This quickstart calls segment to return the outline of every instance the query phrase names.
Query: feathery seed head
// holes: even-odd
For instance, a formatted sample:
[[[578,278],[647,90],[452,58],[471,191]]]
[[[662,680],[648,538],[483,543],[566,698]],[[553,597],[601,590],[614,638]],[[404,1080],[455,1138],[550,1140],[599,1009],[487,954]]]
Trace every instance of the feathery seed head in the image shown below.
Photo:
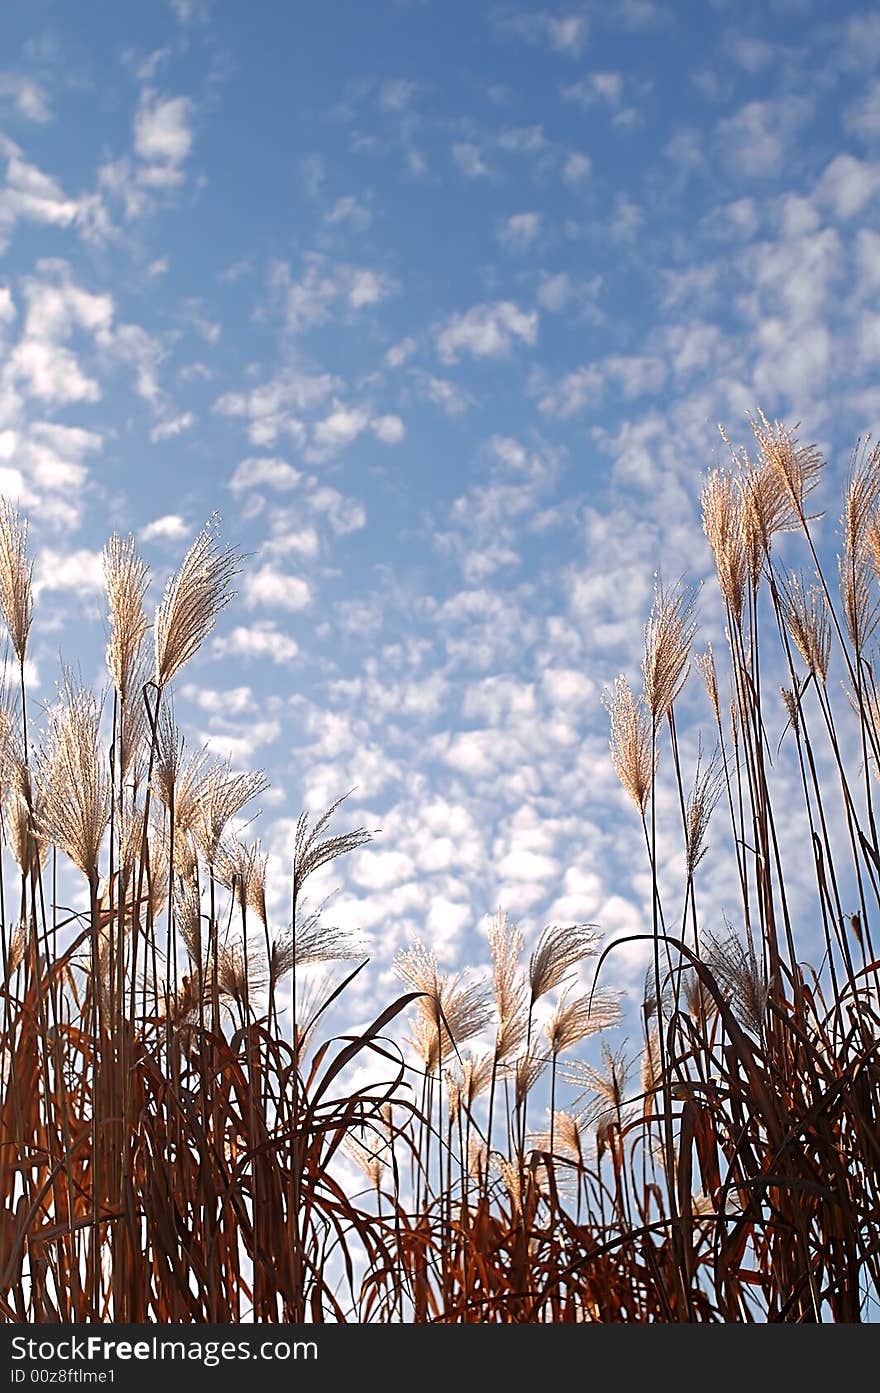
[[[645,634],[645,647],[643,664],[645,699],[655,727],[671,708],[686,680],[691,646],[696,632],[694,616],[695,594],[678,584],[668,591],[658,577],[655,590],[655,597]]]
[[[24,662],[33,613],[32,579],[33,565],[27,558],[27,520],[22,519],[18,510],[6,497],[0,497],[0,606],[14,651],[20,663]]]
[[[708,644],[704,653],[695,655],[695,665],[703,677],[709,699],[717,721],[720,722],[720,708],[717,673],[714,657],[711,644]]]
[[[573,967],[586,958],[597,954],[598,948],[598,936],[594,925],[576,924],[568,926],[548,925],[543,931],[530,959],[528,977],[531,1003],[536,1001],[561,983]]]
[[[787,576],[780,572],[778,579],[778,590],[783,618],[792,641],[809,669],[824,684],[830,659],[831,631],[824,594],[818,586],[811,586],[808,591],[803,580],[795,574]]]
[[[240,569],[241,557],[232,547],[220,549],[217,536],[219,517],[214,514],[189,549],[179,569],[169,580],[155,616],[155,683],[161,690],[195,653],[213,628],[218,614],[235,595],[230,583]]]
[[[701,769],[702,751],[698,752],[694,783],[687,802],[686,813],[686,866],[688,875],[692,876],[706,852],[705,838],[711,815],[722,792],[723,780],[716,749],[706,767]]]
[[[769,983],[758,960],[754,945],[749,935],[741,937],[732,931],[725,939],[711,938],[706,957],[706,961],[717,981],[728,995],[733,1008],[743,1024],[758,1036],[762,1034],[769,995]]]
[[[795,435],[777,421],[771,423],[759,408],[756,416],[749,419],[762,459],[788,512],[787,526],[795,526],[806,521],[806,500],[818,483],[823,461],[815,446],[798,447]]]
[[[709,474],[701,496],[703,526],[715,561],[719,586],[725,603],[737,619],[741,616],[745,597],[745,585],[748,565],[743,494],[739,481],[726,471],[714,470]]]
[[[511,924],[505,912],[499,909],[489,922],[488,936],[492,962],[493,982],[497,1020],[495,1058],[499,1064],[511,1056],[526,1038],[528,1005],[526,981],[521,967],[520,960],[524,945],[522,936],[517,927]]]
[[[114,533],[103,550],[103,565],[109,612],[110,634],[106,652],[108,670],[121,702],[126,704],[138,691],[137,681],[142,686],[146,674],[140,675],[142,647],[148,624],[144,606],[144,599],[149,579],[149,567],[138,555],[133,535],[124,540]]]
[[[621,784],[632,799],[640,814],[644,814],[654,781],[657,753],[652,754],[652,740],[651,721],[643,697],[636,700],[624,676],[619,675],[610,692],[603,693],[603,700],[610,717],[610,745],[613,764]]]
[[[592,995],[560,1000],[546,1026],[546,1034],[550,1053],[554,1058],[591,1036],[618,1023],[620,1019],[620,1007],[618,999],[607,993],[596,992]]]
[[[85,689],[75,688],[67,675],[57,703],[48,711],[49,725],[46,743],[36,760],[42,799],[36,830],[41,839],[62,849],[90,880],[97,880],[99,851],[109,817],[109,784],[105,756],[99,736],[100,708],[94,695]]]

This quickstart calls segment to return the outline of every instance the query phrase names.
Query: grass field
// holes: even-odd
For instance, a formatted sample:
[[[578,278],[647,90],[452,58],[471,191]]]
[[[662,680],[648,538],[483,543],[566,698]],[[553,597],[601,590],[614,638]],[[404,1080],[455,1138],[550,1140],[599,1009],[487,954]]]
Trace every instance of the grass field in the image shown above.
[[[614,764],[642,828],[651,890],[643,937],[651,953],[639,1058],[613,1045],[620,1003],[604,984],[602,925],[550,925],[528,945],[501,909],[489,924],[490,977],[442,974],[428,944],[398,955],[399,996],[377,1002],[370,1027],[332,1037],[352,977],[370,971],[347,934],[327,927],[305,896],[310,875],[369,841],[369,830],[347,827],[344,803],[300,818],[290,854],[289,912],[283,923],[268,922],[265,854],[229,830],[266,782],[185,746],[170,704],[174,680],[216,623],[242,563],[209,523],[182,561],[150,622],[144,609],[149,577],[132,540],[113,536],[105,550],[110,688],[104,701],[66,676],[41,730],[24,681],[33,607],[25,522],[8,502],[0,510],[0,601],[9,635],[8,694],[0,716],[3,791],[0,1178],[0,1310],[5,1321],[807,1322],[873,1319],[880,1285],[880,1010],[875,936],[880,918],[880,848],[875,817],[880,725],[875,649],[880,558],[880,450],[857,446],[843,502],[838,576],[823,571],[811,511],[822,460],[778,424],[756,417],[754,448],[705,480],[701,504],[726,622],[726,652],[696,651],[695,594],[659,584],[645,631],[642,692],[620,679],[606,694]],[[701,871],[710,817],[724,823],[738,899],[722,934],[701,915]],[[688,675],[706,684],[704,751],[694,774],[682,767],[675,707]],[[792,903],[788,803],[776,788],[780,712],[783,750],[801,787],[796,875],[811,884],[808,910]],[[63,914],[57,886],[71,865],[89,890],[86,911]],[[660,872],[659,837],[680,839],[683,881]],[[796,534],[805,575],[783,567],[774,545],[782,531]],[[334,967],[333,989],[302,991],[320,962]],[[674,819],[658,827],[659,780],[673,792]]]

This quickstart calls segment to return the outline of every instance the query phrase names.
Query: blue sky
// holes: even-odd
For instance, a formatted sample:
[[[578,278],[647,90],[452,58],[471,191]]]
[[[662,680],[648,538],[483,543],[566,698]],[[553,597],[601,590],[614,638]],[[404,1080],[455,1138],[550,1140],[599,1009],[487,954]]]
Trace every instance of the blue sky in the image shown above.
[[[193,0],[76,6],[35,1],[0,16],[0,485],[29,512],[40,595],[31,682],[49,694],[62,657],[101,682],[100,548],[112,528],[136,534],[160,585],[208,514],[221,512],[225,537],[250,554],[236,601],[176,685],[176,712],[191,738],[270,774],[259,830],[276,855],[276,907],[285,901],[281,862],[300,806],[316,810],[353,785],[350,819],[383,829],[373,848],[331,875],[337,921],[364,927],[379,971],[362,991],[382,997],[393,951],[420,935],[449,963],[485,959],[484,916],[501,904],[530,934],[552,919],[589,919],[614,936],[644,928],[647,890],[637,828],[610,766],[601,691],[622,669],[636,678],[655,568],[698,580],[710,570],[697,515],[700,478],[722,452],[717,422],[745,441],[749,408],[798,423],[841,478],[853,439],[879,424],[880,17],[869,6],[834,3],[665,3],[661,0],[558,6],[426,3],[237,4]],[[731,884],[709,859],[709,903],[721,915]],[[618,981],[638,987],[640,955],[630,950],[614,960]],[[708,717],[695,682],[683,697],[686,718]],[[720,640],[719,618],[706,599],[704,636]]]

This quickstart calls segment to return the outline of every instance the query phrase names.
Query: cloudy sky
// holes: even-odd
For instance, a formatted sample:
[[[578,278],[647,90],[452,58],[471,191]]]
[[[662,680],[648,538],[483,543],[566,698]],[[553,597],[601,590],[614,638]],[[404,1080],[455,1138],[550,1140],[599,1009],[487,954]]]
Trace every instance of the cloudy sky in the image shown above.
[[[745,441],[749,408],[796,423],[841,475],[854,437],[879,425],[880,17],[871,6],[826,0],[516,4],[337,0],[321,4],[179,0],[79,6],[36,0],[0,16],[0,486],[29,512],[39,594],[31,682],[49,694],[62,658],[101,683],[100,548],[112,528],[135,533],[160,585],[206,517],[219,510],[225,538],[249,554],[238,597],[177,684],[176,711],[190,737],[270,775],[260,830],[281,861],[295,817],[356,785],[347,820],[382,829],[372,848],[335,873],[335,919],[367,930],[381,981],[395,949],[420,935],[449,963],[485,959],[484,916],[501,905],[531,934],[548,920],[589,919],[613,936],[646,927],[640,831],[610,768],[601,691],[621,669],[636,678],[655,568],[698,580],[709,571],[697,513],[700,477],[724,453],[716,423]],[[685,711],[708,716],[694,682]],[[634,955],[615,971],[636,982]],[[710,602],[705,632],[720,636]]]

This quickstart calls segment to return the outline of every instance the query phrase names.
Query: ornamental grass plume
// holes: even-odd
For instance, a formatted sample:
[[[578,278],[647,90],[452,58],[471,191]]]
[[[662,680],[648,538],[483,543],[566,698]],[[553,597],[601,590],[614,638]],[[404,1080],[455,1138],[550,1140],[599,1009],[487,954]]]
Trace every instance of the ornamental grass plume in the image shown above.
[[[657,751],[652,749],[651,720],[643,697],[635,698],[625,677],[621,674],[615,681],[611,690],[602,695],[610,720],[610,742],[612,761],[620,782],[634,803],[640,814],[644,816],[656,772]]]
[[[842,549],[839,561],[841,589],[849,634],[857,650],[861,650],[877,624],[877,608],[871,605],[868,593],[868,574],[873,560],[876,564],[875,547],[880,538],[878,531],[878,506],[880,502],[880,443],[871,447],[868,438],[857,442],[852,453],[841,521]]]
[[[308,913],[299,912],[295,933],[290,928],[272,941],[270,953],[270,979],[273,983],[295,967],[327,962],[353,960],[364,955],[364,946],[359,936],[350,930],[326,924],[322,918],[327,901]]]
[[[742,488],[739,481],[728,471],[714,470],[709,475],[701,495],[703,527],[714,557],[719,587],[724,601],[735,619],[739,619],[743,612],[748,564],[744,523],[744,508]]]
[[[655,587],[655,596],[645,633],[643,668],[645,701],[655,728],[671,708],[686,680],[691,647],[696,631],[694,615],[695,594],[678,583],[668,590],[658,576]]]
[[[694,663],[703,678],[716,721],[720,724],[720,705],[717,672],[714,656],[711,644],[707,644],[706,650],[702,653],[694,655]]]
[[[564,996],[557,1004],[545,1028],[549,1052],[555,1058],[592,1036],[619,1023],[621,1014],[619,1000],[608,993],[594,992],[594,993],[568,999]]]
[[[594,1100],[589,1109],[590,1116],[597,1127],[626,1115],[627,1093],[632,1066],[624,1054],[624,1045],[615,1050],[603,1040],[601,1050],[602,1064],[599,1068],[582,1061],[573,1061],[564,1067],[564,1076],[569,1083],[583,1089],[576,1102],[580,1102],[589,1095],[593,1095]]]
[[[28,522],[22,519],[18,510],[6,497],[0,497],[0,606],[14,652],[20,664],[24,664],[28,639],[33,617],[33,602],[32,585],[33,563],[28,561],[27,552]]]
[[[716,749],[706,766],[702,765],[702,750],[698,753],[693,785],[687,800],[685,818],[686,865],[687,875],[691,877],[708,850],[705,839],[712,813],[723,791],[723,771],[719,765],[718,751]]]
[[[811,673],[824,684],[826,680],[831,648],[831,628],[824,594],[820,587],[814,585],[807,588],[806,582],[796,574],[787,575],[780,569],[777,582],[782,617],[790,637]],[[858,631],[864,632],[864,604],[853,598],[853,621]],[[863,618],[857,617],[860,610]]]
[[[480,1032],[490,1022],[491,1014],[487,995],[481,985],[464,983],[462,972],[451,977],[439,972],[435,954],[417,942],[410,947],[399,952],[394,962],[394,973],[414,992],[420,993],[416,1005],[418,1014],[415,1021],[416,1042],[428,1073],[435,1072],[442,1060],[455,1052],[460,1044]]]
[[[142,687],[146,674],[142,659],[143,646],[148,626],[144,600],[149,581],[149,567],[138,554],[134,537],[130,535],[124,540],[114,533],[105,546],[102,555],[110,630],[106,653],[107,666],[115,689],[122,703],[127,703],[132,693]]]
[[[54,707],[49,708],[47,739],[37,758],[37,770],[42,800],[39,812],[35,810],[36,830],[42,840],[61,849],[92,883],[97,885],[99,853],[109,818],[109,784],[105,753],[99,736],[100,708],[93,692],[74,686],[68,673]]]
[[[569,926],[549,925],[545,927],[531,956],[528,971],[530,1008],[542,997],[561,983],[575,966],[586,958],[597,954],[599,941],[595,924],[575,924]]]
[[[752,938],[746,933],[743,937],[731,931],[725,938],[711,938],[707,949],[706,961],[717,981],[724,991],[741,1023],[758,1037],[763,1035],[770,992],[770,983],[759,961]]]
[[[592,1141],[589,1131],[589,1120],[582,1115],[563,1110],[553,1112],[550,1131],[534,1133],[531,1138],[532,1147],[536,1152],[549,1153],[582,1166],[591,1149]]]
[[[240,571],[241,556],[233,547],[219,548],[217,537],[219,515],[213,514],[186,554],[178,570],[169,579],[162,599],[156,611],[154,627],[155,649],[154,683],[163,690],[180,669],[197,651],[214,626],[218,614],[236,594],[230,587],[232,579]]]
[[[349,796],[347,792],[330,805],[310,828],[308,814],[304,812],[298,819],[294,839],[293,866],[293,900],[294,912],[304,884],[308,877],[321,867],[372,841],[373,833],[365,828],[357,828],[352,831],[327,837],[322,837],[336,811]]]
[[[265,791],[269,782],[262,771],[233,773],[229,761],[220,761],[210,766],[200,782],[195,798],[189,826],[208,865],[215,866],[222,838],[230,821],[238,815],[248,803]]]
[[[488,935],[491,956],[495,1007],[497,1018],[494,1058],[498,1063],[502,1063],[518,1050],[526,1039],[528,1020],[528,990],[520,960],[524,945],[522,935],[503,910],[499,909],[489,922]]]
[[[806,523],[806,503],[809,496],[817,486],[823,465],[822,457],[814,445],[798,447],[796,435],[778,421],[770,422],[761,409],[749,420],[759,448],[761,459],[778,491],[781,506],[788,509],[788,527]]]
[[[247,844],[234,837],[221,847],[214,871],[220,883],[233,892],[241,910],[251,909],[263,925],[267,925],[266,892],[266,882],[268,855],[262,852],[260,840]]]

